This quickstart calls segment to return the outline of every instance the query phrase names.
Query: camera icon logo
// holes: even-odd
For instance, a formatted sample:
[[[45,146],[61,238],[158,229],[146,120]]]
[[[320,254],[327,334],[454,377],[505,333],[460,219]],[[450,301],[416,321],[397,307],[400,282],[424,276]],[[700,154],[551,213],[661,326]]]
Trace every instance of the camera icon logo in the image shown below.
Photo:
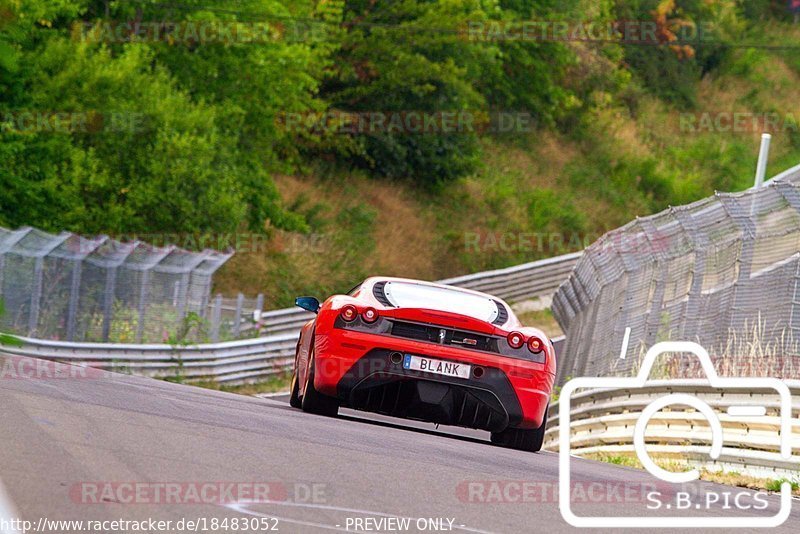
[[[628,389],[645,388],[656,358],[663,353],[690,353],[698,358],[707,378],[691,381],[713,388],[721,393],[741,393],[733,399],[746,399],[753,390],[770,390],[776,392],[780,400],[780,457],[786,460],[791,459],[791,391],[783,381],[773,378],[719,377],[706,350],[697,343],[679,341],[659,342],[648,350],[636,377],[582,377],[571,380],[563,386],[559,399],[559,505],[562,516],[571,526],[610,528],[637,527],[707,528],[714,527],[744,528],[772,527],[780,525],[788,518],[791,510],[791,486],[787,481],[781,485],[780,510],[773,516],[700,517],[683,515],[674,517],[656,516],[611,516],[601,517],[579,516],[574,513],[571,502],[570,443],[570,417],[572,396],[577,389]],[[684,472],[671,472],[659,467],[649,455],[645,441],[645,431],[650,420],[659,410],[672,405],[688,405],[704,416],[710,426],[711,434],[710,458],[716,460],[722,455],[724,438],[723,427],[717,414],[710,406],[699,398],[685,393],[672,393],[652,400],[642,411],[633,430],[634,450],[643,467],[658,480],[673,484],[683,484],[697,480],[701,474],[695,469]],[[728,406],[728,415],[763,416],[767,412],[764,406],[755,406],[744,400]],[[659,380],[660,385],[671,382]]]

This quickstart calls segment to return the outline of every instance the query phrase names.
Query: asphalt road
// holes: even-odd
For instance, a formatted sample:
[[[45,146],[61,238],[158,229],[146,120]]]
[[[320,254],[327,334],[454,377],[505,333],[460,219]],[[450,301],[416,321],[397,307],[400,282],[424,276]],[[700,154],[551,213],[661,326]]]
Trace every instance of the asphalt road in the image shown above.
[[[182,531],[241,532],[247,518],[250,533],[277,527],[279,532],[373,531],[532,532],[576,531],[562,519],[557,502],[558,459],[555,453],[531,454],[492,446],[483,432],[458,431],[459,436],[425,425],[388,419],[376,420],[346,410],[337,419],[312,416],[290,408],[283,400],[252,398],[137,377],[93,371],[86,376],[63,364],[45,364],[40,377],[0,377],[0,476],[7,498],[0,497],[0,510],[12,509],[31,524],[31,530],[69,532],[77,529],[47,523],[55,520],[140,521],[149,519],[173,522],[170,529],[148,528],[143,531],[179,531],[177,521],[184,520]],[[646,511],[643,487],[652,489],[653,480],[643,471],[573,458],[573,478],[577,481],[575,513],[605,515],[666,514],[668,510]],[[677,515],[773,515],[779,500],[773,496],[766,511],[684,510]],[[800,531],[800,503],[796,502],[791,517],[776,532]],[[702,490],[734,495],[741,489],[703,484]],[[134,531],[107,523],[103,531]],[[21,361],[0,357],[0,364],[19,366]],[[195,529],[187,528],[186,521],[198,521]],[[664,503],[675,496],[665,491]]]

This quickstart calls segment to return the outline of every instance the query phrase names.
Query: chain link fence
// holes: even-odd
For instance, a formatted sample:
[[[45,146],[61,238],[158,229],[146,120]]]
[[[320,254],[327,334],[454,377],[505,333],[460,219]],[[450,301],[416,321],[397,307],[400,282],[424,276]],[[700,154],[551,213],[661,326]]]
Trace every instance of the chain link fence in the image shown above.
[[[559,288],[553,298],[553,314],[567,335],[559,366],[558,383],[577,376],[634,375],[643,350],[661,340],[697,341],[720,359],[749,354],[748,369],[733,371],[746,375],[772,357],[775,374],[796,374],[800,349],[800,170],[795,168],[759,188],[739,193],[721,193],[686,206],[674,207],[652,216],[639,218],[599,239],[586,249],[568,279]],[[620,354],[626,327],[631,329],[627,353]]]
[[[77,341],[128,342],[164,342],[181,329],[190,313],[203,317],[207,314],[213,274],[232,255],[215,251],[191,252],[172,246],[161,248],[137,241],[124,243],[103,236],[89,239],[67,232],[55,235],[28,227],[13,231],[0,228],[0,297],[5,301],[6,315],[0,318],[0,331],[43,339]]]

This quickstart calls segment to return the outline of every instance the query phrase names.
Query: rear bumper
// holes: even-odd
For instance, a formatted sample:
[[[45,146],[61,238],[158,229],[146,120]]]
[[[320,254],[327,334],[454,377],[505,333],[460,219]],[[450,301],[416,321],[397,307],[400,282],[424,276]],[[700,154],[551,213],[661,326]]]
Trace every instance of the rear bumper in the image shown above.
[[[379,335],[335,329],[332,334],[324,335],[317,332],[315,351],[315,387],[323,393],[339,398],[343,405],[353,408],[437,423],[482,429],[497,432],[508,427],[535,428],[540,425],[549,399],[554,377],[546,371],[543,364],[522,361],[498,355]],[[468,364],[483,369],[483,376],[464,379],[404,369],[401,363],[392,363],[391,354],[395,352],[425,356]]]
[[[404,369],[401,363],[392,363],[390,349],[374,349],[358,361],[340,380],[337,387],[337,395],[345,406],[400,417],[442,424],[499,431],[509,426],[518,426],[522,421],[522,409],[510,383],[504,373],[495,368],[486,368],[480,379],[465,379],[436,375],[424,372]]]

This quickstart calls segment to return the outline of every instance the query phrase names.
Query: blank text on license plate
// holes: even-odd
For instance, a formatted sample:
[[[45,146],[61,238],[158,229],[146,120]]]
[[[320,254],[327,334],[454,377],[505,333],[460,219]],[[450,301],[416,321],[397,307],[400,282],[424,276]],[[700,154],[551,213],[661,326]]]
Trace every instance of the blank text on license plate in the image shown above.
[[[471,366],[467,364],[452,362],[406,354],[404,357],[403,365],[404,369],[414,370],[454,377],[465,378],[465,379],[470,377]]]

